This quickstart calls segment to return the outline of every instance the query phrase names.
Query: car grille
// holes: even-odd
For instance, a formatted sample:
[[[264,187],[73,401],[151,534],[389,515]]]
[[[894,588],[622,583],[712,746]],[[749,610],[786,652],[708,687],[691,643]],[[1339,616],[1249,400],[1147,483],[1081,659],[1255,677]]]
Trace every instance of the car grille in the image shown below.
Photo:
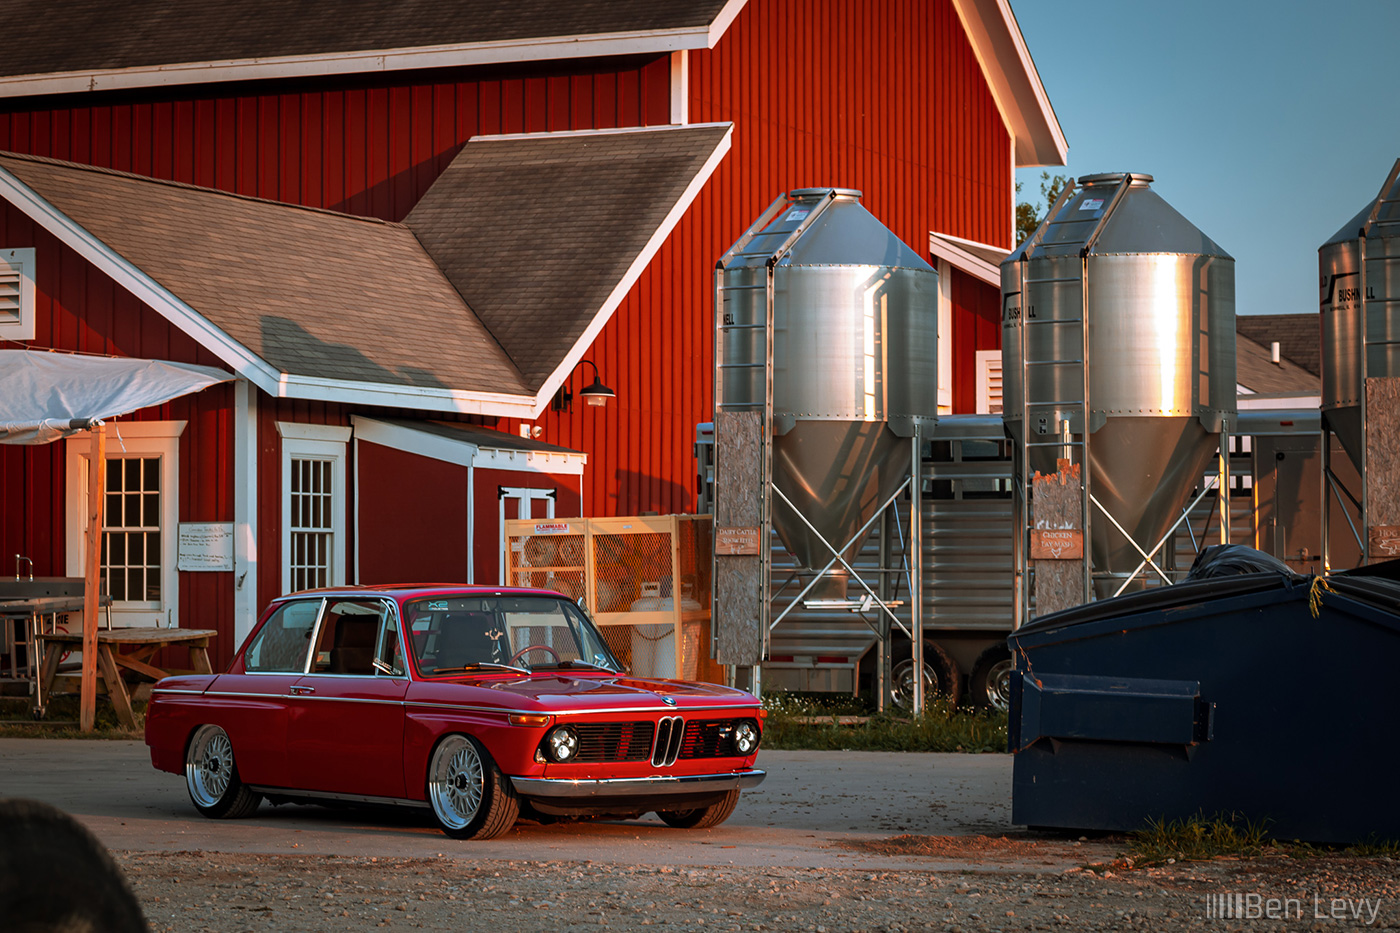
[[[726,757],[735,757],[740,756],[733,744],[734,729],[741,720],[736,719],[693,721],[687,725],[679,756],[683,759]]]
[[[651,750],[653,723],[646,721],[631,722],[597,723],[582,723],[574,725],[579,737],[579,749],[575,761],[582,762],[602,762],[641,761],[647,758]]]

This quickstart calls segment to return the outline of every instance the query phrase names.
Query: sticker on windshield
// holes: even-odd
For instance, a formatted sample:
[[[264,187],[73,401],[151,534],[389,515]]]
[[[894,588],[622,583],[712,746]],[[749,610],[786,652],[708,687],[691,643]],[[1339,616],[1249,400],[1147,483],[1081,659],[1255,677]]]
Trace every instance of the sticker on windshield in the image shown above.
[[[431,612],[446,611],[448,610],[448,602],[444,600],[437,600],[428,602],[427,611]]]

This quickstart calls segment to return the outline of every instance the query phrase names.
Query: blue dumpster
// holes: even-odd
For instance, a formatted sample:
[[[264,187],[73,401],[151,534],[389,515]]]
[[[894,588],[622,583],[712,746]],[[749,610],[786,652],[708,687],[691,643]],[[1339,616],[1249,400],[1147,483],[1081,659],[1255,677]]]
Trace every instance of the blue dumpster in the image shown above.
[[[1400,652],[1400,560],[1322,579],[1292,574],[1283,564],[1239,546],[1224,546],[1186,581],[1038,618],[1007,639],[1016,665],[1012,683],[1009,742],[1013,754],[1013,822],[1034,827],[1133,831],[1155,818],[1235,816],[1261,823],[1277,838],[1333,843],[1400,838],[1400,808],[1393,803],[1400,748],[1383,736],[1396,704],[1395,670]]]

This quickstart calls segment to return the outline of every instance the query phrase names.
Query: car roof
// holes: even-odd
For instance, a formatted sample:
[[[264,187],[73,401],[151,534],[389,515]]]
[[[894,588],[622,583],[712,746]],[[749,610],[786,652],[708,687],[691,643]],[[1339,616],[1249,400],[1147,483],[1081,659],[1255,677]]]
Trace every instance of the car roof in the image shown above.
[[[347,585],[309,589],[279,596],[273,602],[299,598],[337,595],[360,596],[381,596],[398,599],[416,596],[441,596],[449,594],[462,597],[507,595],[512,596],[538,596],[564,599],[572,601],[569,596],[547,589],[448,583],[394,583],[378,585]]]

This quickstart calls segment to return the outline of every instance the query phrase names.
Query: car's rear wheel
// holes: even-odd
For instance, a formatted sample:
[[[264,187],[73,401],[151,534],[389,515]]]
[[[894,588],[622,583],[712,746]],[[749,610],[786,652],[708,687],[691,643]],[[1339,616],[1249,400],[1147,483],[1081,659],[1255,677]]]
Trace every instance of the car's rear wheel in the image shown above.
[[[186,751],[185,772],[188,792],[195,807],[204,816],[216,819],[232,819],[246,817],[254,812],[262,799],[260,794],[247,787],[240,779],[231,742],[226,732],[217,725],[207,724],[197,729],[191,739]]]
[[[721,800],[706,807],[696,808],[687,810],[657,811],[657,815],[669,826],[686,829],[707,828],[722,824],[733,812],[740,797],[740,790],[735,789],[726,793]]]
[[[505,833],[514,825],[519,815],[519,801],[512,786],[479,742],[469,736],[454,734],[443,738],[435,748],[430,761],[427,779],[427,796],[435,817],[444,833],[456,839],[490,839]]]

